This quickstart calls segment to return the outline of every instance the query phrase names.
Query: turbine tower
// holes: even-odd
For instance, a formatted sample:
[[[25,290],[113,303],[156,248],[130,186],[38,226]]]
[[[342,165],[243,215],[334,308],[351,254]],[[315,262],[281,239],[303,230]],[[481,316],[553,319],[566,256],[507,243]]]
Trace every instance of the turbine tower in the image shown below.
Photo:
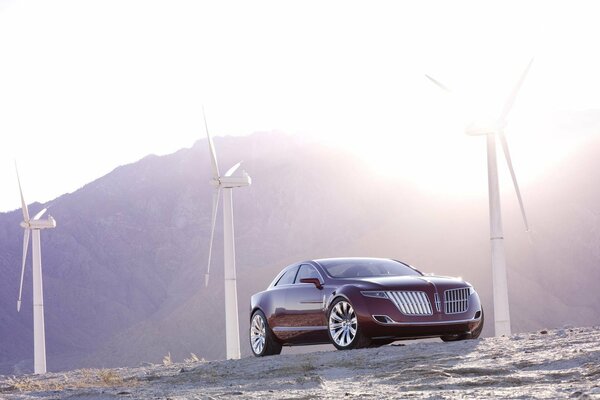
[[[473,136],[486,136],[487,147],[488,181],[489,199],[490,231],[492,276],[494,313],[494,327],[496,336],[504,335],[509,336],[511,332],[507,275],[500,202],[497,162],[496,139],[500,141],[514,185],[526,231],[529,232],[529,227],[520,191],[513,166],[506,137],[504,133],[508,116],[513,107],[517,95],[525,79],[533,61],[532,58],[510,94],[498,119],[490,123],[479,124],[471,123],[466,127],[465,134]],[[445,91],[450,92],[445,86],[430,76],[426,75],[433,83]]]
[[[214,187],[211,230],[207,272],[205,276],[205,285],[208,286],[212,253],[212,248],[218,208],[221,192],[223,192],[224,272],[225,296],[226,342],[226,359],[240,359],[240,345],[236,278],[233,206],[232,189],[251,185],[251,179],[245,171],[241,176],[231,176],[241,166],[241,161],[232,167],[222,176],[219,171],[215,148],[207,127],[206,118],[203,110],[204,121],[208,142],[213,178],[209,183]]]
[[[50,216],[45,220],[40,219],[48,209],[44,208],[30,220],[28,208],[23,195],[19,175],[17,169],[17,177],[21,199],[22,209],[24,221],[19,224],[24,228],[22,267],[19,291],[19,295],[17,303],[17,311],[20,312],[24,274],[30,234],[32,232],[32,250],[33,294],[33,306],[34,350],[34,374],[42,374],[46,373],[46,360],[45,339],[43,293],[40,233],[41,229],[56,228],[56,221]]]

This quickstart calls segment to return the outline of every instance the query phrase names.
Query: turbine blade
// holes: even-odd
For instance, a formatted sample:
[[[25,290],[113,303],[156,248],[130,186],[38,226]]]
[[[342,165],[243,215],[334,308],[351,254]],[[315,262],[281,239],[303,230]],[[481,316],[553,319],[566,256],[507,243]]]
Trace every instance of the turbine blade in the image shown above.
[[[213,142],[208,129],[205,112],[204,111],[204,107],[202,107],[202,112],[204,120],[206,135],[207,133],[208,142],[209,146],[209,150],[213,172],[213,177],[217,180],[220,176],[216,154]]]
[[[24,198],[21,186],[20,179],[16,162],[15,163],[15,169],[16,171],[19,188],[21,200],[23,216],[24,217],[24,221],[28,223],[30,219],[30,218],[27,205],[24,199]]]
[[[34,220],[38,220],[39,219],[44,215],[47,210],[47,208],[45,208],[43,209],[34,216]]]
[[[519,91],[524,81],[533,62],[533,57],[528,64],[526,68],[510,94],[505,104],[501,115],[499,119],[500,122],[503,123],[505,122],[513,106]]]
[[[220,188],[217,188],[213,195],[213,202],[211,224],[211,231],[209,244],[208,261],[207,271],[205,275],[205,286],[209,286],[208,285],[210,270],[212,255],[212,249],[215,229],[219,203],[221,190]]]
[[[505,156],[509,169],[513,182],[515,188],[521,211],[522,216],[526,230],[526,232],[529,232],[529,227],[524,207],[520,191],[514,170],[512,163],[512,160],[510,154],[506,137],[503,132],[497,136],[499,136]]]
[[[425,75],[430,81],[443,90],[449,93],[451,93],[453,92],[444,85],[435,79],[430,76],[426,74]]]
[[[226,177],[228,177],[232,175],[240,166],[242,162],[239,162],[236,164],[228,170],[225,174]]]
[[[28,248],[30,229],[26,228],[24,231],[23,250],[22,264],[22,268],[20,280],[19,295],[17,303],[17,311],[20,312],[23,285],[24,273]]]

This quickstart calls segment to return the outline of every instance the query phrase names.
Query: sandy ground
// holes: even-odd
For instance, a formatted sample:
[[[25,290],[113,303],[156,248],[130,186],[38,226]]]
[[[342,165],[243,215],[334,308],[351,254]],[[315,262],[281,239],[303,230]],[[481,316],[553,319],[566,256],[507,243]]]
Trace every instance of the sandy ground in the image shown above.
[[[433,341],[350,351],[326,351],[304,354],[284,354],[260,359],[252,357],[236,360],[186,363],[103,370],[77,370],[64,373],[53,373],[40,377],[31,375],[16,377],[0,376],[0,399],[196,399],[263,399],[420,398],[431,399],[458,398],[595,398],[600,399],[600,327],[589,328],[571,328],[514,335],[509,338],[490,338],[453,343]]]

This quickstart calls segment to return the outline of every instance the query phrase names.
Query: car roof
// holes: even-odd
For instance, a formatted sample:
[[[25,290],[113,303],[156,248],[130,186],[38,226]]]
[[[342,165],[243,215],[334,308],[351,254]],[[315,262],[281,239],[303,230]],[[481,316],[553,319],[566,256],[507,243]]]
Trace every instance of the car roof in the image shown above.
[[[312,260],[318,263],[321,263],[326,264],[330,262],[349,261],[354,261],[359,262],[363,261],[365,262],[379,260],[384,261],[395,261],[395,260],[388,258],[365,257],[338,257],[334,258],[325,258]]]

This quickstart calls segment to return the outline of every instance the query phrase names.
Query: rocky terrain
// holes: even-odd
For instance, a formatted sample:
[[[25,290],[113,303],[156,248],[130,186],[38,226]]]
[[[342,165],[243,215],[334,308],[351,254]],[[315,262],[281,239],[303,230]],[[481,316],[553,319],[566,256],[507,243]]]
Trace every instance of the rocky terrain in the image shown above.
[[[600,327],[567,328],[445,344],[439,340],[399,343],[379,348],[347,351],[326,351],[303,354],[285,354],[262,358],[247,357],[240,360],[204,361],[189,358],[185,363],[146,364],[139,367],[97,370],[87,369],[41,376],[0,376],[0,397],[9,400],[57,399],[278,399],[403,398],[433,399],[460,398],[494,399],[499,398],[537,398],[542,399],[575,398],[583,399],[600,398]]]

